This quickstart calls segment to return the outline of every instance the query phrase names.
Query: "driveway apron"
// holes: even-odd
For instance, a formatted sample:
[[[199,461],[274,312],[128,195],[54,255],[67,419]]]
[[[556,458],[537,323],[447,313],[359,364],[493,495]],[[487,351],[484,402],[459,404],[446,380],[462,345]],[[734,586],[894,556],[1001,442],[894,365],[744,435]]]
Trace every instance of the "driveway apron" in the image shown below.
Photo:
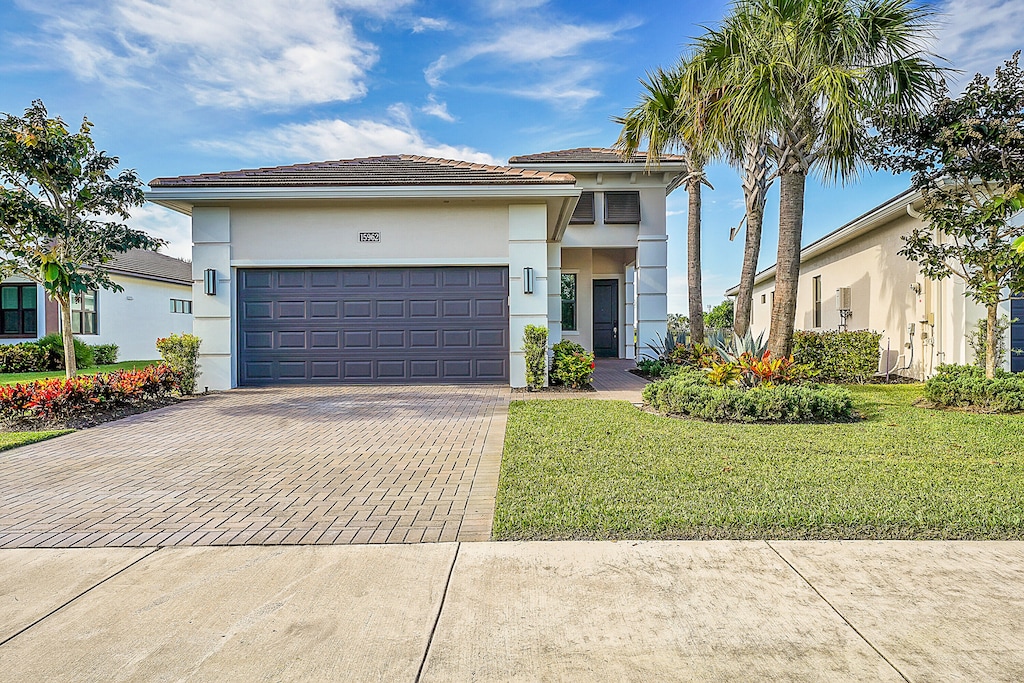
[[[395,543],[488,540],[510,390],[500,386],[346,386],[237,390],[213,395],[0,454],[0,547],[117,547],[207,545]]]

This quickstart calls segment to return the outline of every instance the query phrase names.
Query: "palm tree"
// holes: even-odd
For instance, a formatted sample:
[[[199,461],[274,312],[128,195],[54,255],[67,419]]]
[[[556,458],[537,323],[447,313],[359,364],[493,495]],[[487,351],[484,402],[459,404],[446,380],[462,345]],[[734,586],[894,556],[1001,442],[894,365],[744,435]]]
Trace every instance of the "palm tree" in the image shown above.
[[[646,140],[647,145],[646,158],[648,166],[656,166],[664,153],[674,152],[682,155],[687,166],[687,173],[681,182],[688,194],[687,256],[689,326],[691,343],[703,343],[705,339],[703,317],[701,251],[701,185],[709,185],[704,170],[714,151],[714,145],[707,136],[702,115],[706,104],[700,81],[684,78],[690,63],[684,60],[674,68],[667,70],[659,68],[640,81],[644,89],[640,102],[621,117],[613,117],[614,121],[623,126],[616,145],[626,159],[630,159]]]
[[[807,176],[813,171],[830,181],[853,179],[862,163],[872,113],[884,106],[898,116],[915,110],[936,94],[942,71],[922,48],[929,36],[931,11],[906,0],[739,0],[720,28],[697,39],[707,73],[724,93],[715,106],[728,108],[729,119],[740,122],[744,133],[754,139],[765,139],[780,182],[779,242],[769,347],[776,355],[789,355],[792,348]]]
[[[730,161],[740,169],[745,203],[745,216],[739,225],[730,231],[729,240],[733,240],[745,224],[746,232],[741,273],[734,315],[734,333],[742,338],[748,332],[751,319],[754,283],[760,254],[764,212],[768,190],[772,182],[770,161],[766,142],[750,136],[739,135],[729,152]],[[740,132],[739,128],[733,126],[732,131]]]

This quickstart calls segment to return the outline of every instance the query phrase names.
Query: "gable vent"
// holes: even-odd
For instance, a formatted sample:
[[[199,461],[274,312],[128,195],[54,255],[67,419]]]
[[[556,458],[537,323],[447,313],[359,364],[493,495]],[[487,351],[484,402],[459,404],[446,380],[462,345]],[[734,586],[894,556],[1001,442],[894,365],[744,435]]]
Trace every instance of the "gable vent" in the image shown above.
[[[605,192],[605,224],[635,224],[640,222],[640,199],[638,191],[622,191],[618,192]]]
[[[595,216],[594,191],[583,191],[581,195],[574,211],[570,219],[570,224],[595,224]]]

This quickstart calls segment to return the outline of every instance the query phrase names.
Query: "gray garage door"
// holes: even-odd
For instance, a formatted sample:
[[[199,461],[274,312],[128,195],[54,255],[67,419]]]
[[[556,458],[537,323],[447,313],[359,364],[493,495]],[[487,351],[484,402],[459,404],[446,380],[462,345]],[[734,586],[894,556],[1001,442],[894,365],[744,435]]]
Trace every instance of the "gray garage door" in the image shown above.
[[[436,268],[248,269],[238,273],[239,381],[243,386],[282,383],[401,383],[508,382],[509,372],[508,271],[503,267],[440,267]]]

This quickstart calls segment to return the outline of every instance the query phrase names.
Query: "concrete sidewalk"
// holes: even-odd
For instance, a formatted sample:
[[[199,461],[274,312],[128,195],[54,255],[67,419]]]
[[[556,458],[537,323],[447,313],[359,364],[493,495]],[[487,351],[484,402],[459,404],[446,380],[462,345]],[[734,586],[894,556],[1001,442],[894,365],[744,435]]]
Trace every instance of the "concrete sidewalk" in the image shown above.
[[[0,550],[0,672],[11,681],[297,680],[364,681],[690,681],[1024,681],[1024,543],[1003,542],[583,542],[320,546],[60,549]]]

